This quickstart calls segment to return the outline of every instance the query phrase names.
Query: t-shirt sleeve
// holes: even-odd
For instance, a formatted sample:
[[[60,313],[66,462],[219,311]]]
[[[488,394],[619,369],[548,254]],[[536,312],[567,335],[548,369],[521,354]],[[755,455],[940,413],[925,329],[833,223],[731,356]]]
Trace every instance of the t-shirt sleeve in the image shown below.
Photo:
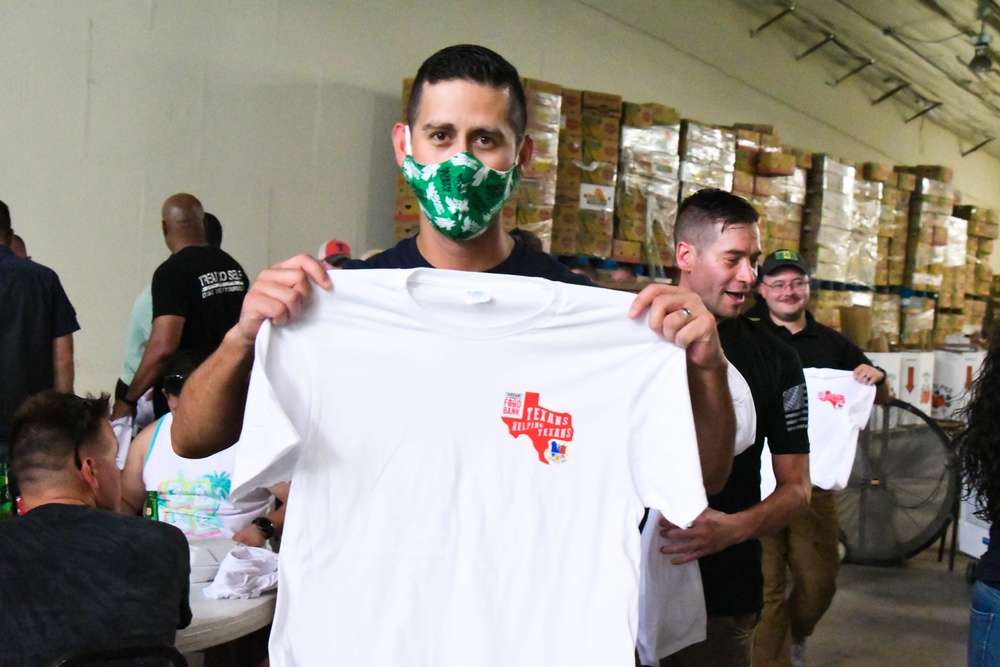
[[[71,334],[80,329],[75,310],[68,298],[57,275],[53,274],[52,298],[54,315],[53,322],[52,339],[59,338]]]
[[[165,315],[172,315],[184,317],[188,316],[189,306],[182,268],[172,257],[158,267],[154,273],[151,286],[152,296],[152,319]]]
[[[654,344],[664,349],[657,350],[652,364],[648,358],[642,361],[642,370],[637,369],[632,376],[638,389],[632,403],[632,410],[626,431],[629,435],[630,452],[634,481],[640,498],[644,506],[657,509],[675,525],[687,527],[707,506],[687,379],[686,359],[682,350],[658,341]]]
[[[231,496],[237,500],[258,489],[270,487],[277,483],[290,480],[298,460],[299,448],[308,431],[309,394],[311,386],[309,369],[300,341],[286,328],[275,328],[266,320],[257,336],[255,358],[252,369],[242,431],[237,445]]]
[[[734,455],[738,455],[754,444],[756,437],[757,424],[756,417],[756,409],[750,388],[742,374],[730,363],[727,370],[727,380],[733,404],[736,420],[736,435],[734,443]]]
[[[772,401],[772,413],[768,421],[770,425],[768,432],[764,433],[773,455],[796,454],[809,454],[808,423],[808,394],[801,362],[793,349],[783,345],[774,352],[780,356],[781,365],[780,380],[781,393],[780,400]]]

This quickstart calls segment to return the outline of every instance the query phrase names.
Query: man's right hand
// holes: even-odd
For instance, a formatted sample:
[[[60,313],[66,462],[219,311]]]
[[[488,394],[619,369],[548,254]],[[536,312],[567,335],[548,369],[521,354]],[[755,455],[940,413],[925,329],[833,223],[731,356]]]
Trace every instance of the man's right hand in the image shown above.
[[[235,327],[240,339],[245,345],[252,347],[263,322],[266,318],[279,325],[294,321],[300,317],[311,297],[313,282],[328,290],[333,286],[327,273],[328,265],[308,255],[301,254],[274,265],[260,274],[249,290],[244,300],[239,321]]]

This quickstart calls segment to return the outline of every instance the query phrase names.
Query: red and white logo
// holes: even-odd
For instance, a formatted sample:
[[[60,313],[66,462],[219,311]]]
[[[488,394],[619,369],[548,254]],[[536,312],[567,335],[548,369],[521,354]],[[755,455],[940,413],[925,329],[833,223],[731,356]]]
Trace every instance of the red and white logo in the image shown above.
[[[819,393],[818,397],[821,402],[828,402],[832,405],[834,409],[840,409],[846,405],[846,400],[844,395],[839,394],[835,394],[827,390]]]
[[[539,394],[534,392],[519,393],[507,391],[503,405],[502,420],[507,425],[510,435],[515,438],[526,434],[530,439],[540,461],[545,464],[565,462],[568,458],[568,443],[572,441],[574,432],[571,415],[547,409],[539,405]]]

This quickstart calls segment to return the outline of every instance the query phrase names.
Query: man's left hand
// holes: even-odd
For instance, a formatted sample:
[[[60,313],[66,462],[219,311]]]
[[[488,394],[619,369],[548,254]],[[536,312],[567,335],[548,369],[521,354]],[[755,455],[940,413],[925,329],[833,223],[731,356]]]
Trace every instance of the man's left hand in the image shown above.
[[[854,379],[860,383],[867,385],[874,385],[880,382],[884,379],[884,373],[880,370],[868,364],[860,364],[853,372]]]
[[[629,310],[629,317],[636,319],[648,308],[648,320],[650,328],[666,340],[685,349],[689,363],[698,368],[709,369],[725,369],[727,362],[718,337],[715,318],[706,308],[697,294],[681,287],[658,284],[653,284],[646,287],[636,296]]]
[[[702,557],[718,552],[743,540],[740,534],[740,521],[735,517],[707,507],[693,522],[689,528],[681,529],[662,517],[659,522],[661,536],[673,540],[672,544],[660,547],[660,552],[669,555],[680,555],[670,561],[676,565],[694,561]]]

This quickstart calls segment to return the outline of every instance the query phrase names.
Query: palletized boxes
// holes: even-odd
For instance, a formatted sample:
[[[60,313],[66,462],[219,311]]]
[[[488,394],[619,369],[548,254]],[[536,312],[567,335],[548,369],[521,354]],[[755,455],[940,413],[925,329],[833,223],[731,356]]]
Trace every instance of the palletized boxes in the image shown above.
[[[895,171],[884,185],[882,195],[882,206],[878,229],[879,243],[878,267],[876,273],[876,286],[903,286],[906,262],[906,247],[908,235],[908,219],[910,191],[899,187],[899,173]]]
[[[614,201],[617,176],[618,155],[620,148],[621,96],[583,90],[581,103],[582,157],[579,170],[578,221],[575,246],[578,254],[606,258],[612,256],[612,243],[614,223]]]
[[[917,187],[910,199],[905,285],[916,290],[937,292],[941,287],[945,264],[946,248],[948,244],[948,227],[954,201],[954,190],[949,184],[927,178],[917,178]],[[963,239],[963,256],[965,243]]]
[[[512,228],[517,228],[532,232],[541,240],[543,248],[547,253],[551,250],[553,231],[553,213],[556,200],[556,191],[559,160],[559,144],[561,120],[562,88],[558,85],[532,79],[523,79],[523,85],[526,99],[527,115],[527,134],[531,136],[534,144],[532,159],[523,167],[521,179],[516,192],[516,210]]]
[[[846,272],[848,283],[874,288],[878,253],[878,230],[882,204],[882,181],[856,180],[854,186],[853,216]]]
[[[561,123],[559,135],[556,189],[556,203],[553,213],[553,228],[552,251],[558,254],[571,255],[577,254],[576,240],[579,221],[580,165],[583,157],[582,146],[583,142],[582,123],[582,91],[562,88]]]
[[[923,293],[920,293],[904,297],[901,302],[901,344],[909,348],[926,350],[932,348],[933,332],[935,320],[936,304],[933,298]]]
[[[618,244],[622,251],[615,255],[618,260],[626,262],[634,243],[641,243],[640,252],[647,264],[658,267],[668,267],[674,264],[673,228],[677,213],[679,185],[679,155],[680,117],[673,108],[655,103],[639,104],[626,102],[623,106],[618,188],[615,206],[615,239],[630,242]]]
[[[727,191],[732,191],[736,157],[736,135],[732,130],[720,128],[692,120],[685,119],[681,122],[680,161],[681,200],[703,188],[716,188]]]
[[[394,220],[394,237],[396,241],[415,235],[419,232],[419,220],[420,212],[419,203],[410,186],[400,171],[397,171],[396,182]],[[406,110],[414,79],[408,78],[402,81],[402,105],[401,118],[402,122],[406,123]]]
[[[888,344],[895,345],[900,342],[900,316],[901,300],[899,295],[882,292],[878,292],[873,295],[872,318],[872,338],[883,336]]]
[[[853,224],[853,198],[855,178],[855,167],[840,162],[827,155],[817,154],[813,156],[813,166],[808,175],[806,204],[803,215],[802,242],[802,252],[813,268],[813,279],[848,283],[847,271]]]

